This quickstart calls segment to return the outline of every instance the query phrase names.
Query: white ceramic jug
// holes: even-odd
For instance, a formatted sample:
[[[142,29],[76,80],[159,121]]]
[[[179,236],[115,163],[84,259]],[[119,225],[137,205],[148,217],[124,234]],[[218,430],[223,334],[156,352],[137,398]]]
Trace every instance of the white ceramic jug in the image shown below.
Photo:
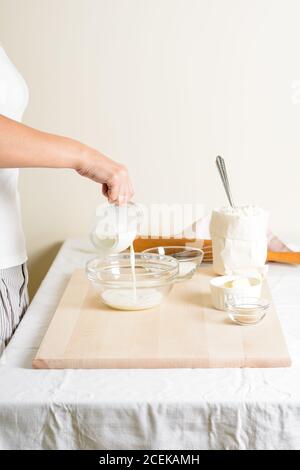
[[[100,252],[105,254],[122,252],[122,251],[127,249],[133,242],[137,235],[140,224],[141,223],[142,215],[140,208],[133,203],[127,203],[126,205],[102,204],[97,207],[95,220],[90,234],[92,243]]]

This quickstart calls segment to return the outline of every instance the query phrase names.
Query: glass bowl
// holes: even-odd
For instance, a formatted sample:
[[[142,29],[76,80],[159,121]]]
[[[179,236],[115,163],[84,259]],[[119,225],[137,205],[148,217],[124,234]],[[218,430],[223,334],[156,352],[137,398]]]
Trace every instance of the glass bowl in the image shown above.
[[[171,256],[179,262],[179,272],[177,277],[177,281],[182,281],[187,280],[192,278],[198,268],[201,264],[203,259],[204,253],[201,249],[196,248],[187,246],[160,246],[158,247],[150,248],[143,251],[143,253],[152,254],[156,254],[160,256]]]
[[[238,324],[247,326],[254,325],[262,321],[266,314],[270,306],[270,302],[266,299],[259,298],[255,297],[247,297],[229,296],[226,300],[226,306],[228,313],[229,317],[233,322]]]
[[[151,308],[160,304],[170,291],[178,274],[179,264],[177,260],[168,256],[161,256],[154,254],[145,255],[141,253],[135,255],[135,270],[132,269],[130,253],[121,253],[119,254],[112,254],[101,258],[97,257],[89,261],[86,266],[86,273],[87,277],[100,296],[101,300],[107,305],[112,308],[120,310],[141,310]]]

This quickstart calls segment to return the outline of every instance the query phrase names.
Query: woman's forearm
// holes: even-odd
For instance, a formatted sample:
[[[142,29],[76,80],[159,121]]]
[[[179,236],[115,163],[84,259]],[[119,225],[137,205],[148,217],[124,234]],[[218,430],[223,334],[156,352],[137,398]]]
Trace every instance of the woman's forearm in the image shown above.
[[[133,195],[133,191],[130,179],[126,168],[122,165],[112,160],[94,149],[75,140],[68,138],[50,134],[31,128],[1,115],[0,116],[0,168],[31,168],[35,167],[44,168],[67,168],[76,170],[82,176],[84,176],[98,183],[102,184],[102,192],[108,199],[111,202],[123,203],[131,199]]]
[[[63,168],[77,169],[80,165],[80,161],[84,155],[86,146],[74,140],[54,135],[39,131],[0,115],[0,168],[21,168],[28,167]]]

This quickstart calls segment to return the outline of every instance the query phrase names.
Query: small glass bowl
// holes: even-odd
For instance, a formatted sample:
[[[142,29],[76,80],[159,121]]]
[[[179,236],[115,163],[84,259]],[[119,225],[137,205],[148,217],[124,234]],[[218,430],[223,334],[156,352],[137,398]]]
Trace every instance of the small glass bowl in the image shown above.
[[[226,297],[226,308],[228,312],[229,318],[235,323],[245,326],[249,326],[254,325],[262,321],[266,314],[270,306],[270,302],[266,299],[259,298],[255,297],[231,296]]]
[[[204,253],[201,249],[196,248],[187,246],[160,246],[158,247],[150,248],[143,251],[143,253],[152,254],[156,254],[160,256],[171,256],[179,262],[179,272],[176,281],[182,281],[187,280],[192,278],[198,268],[201,264],[203,259]]]
[[[121,253],[119,254],[112,254],[105,257],[98,257],[89,261],[86,266],[86,273],[87,277],[100,296],[101,300],[107,305],[112,308],[120,310],[141,310],[151,308],[160,304],[170,291],[178,274],[179,265],[178,261],[171,257],[167,256],[159,256],[155,254],[150,254],[146,256],[143,253],[135,254],[135,269],[133,273],[131,265],[130,253]]]

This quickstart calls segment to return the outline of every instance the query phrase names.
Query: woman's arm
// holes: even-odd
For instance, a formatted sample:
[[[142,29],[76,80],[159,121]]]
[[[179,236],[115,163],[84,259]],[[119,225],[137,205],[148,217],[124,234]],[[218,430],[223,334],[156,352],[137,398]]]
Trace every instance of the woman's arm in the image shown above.
[[[68,168],[76,170],[81,175],[87,177],[96,182],[102,184],[102,192],[107,197],[110,202],[122,203],[130,200],[133,195],[133,190],[127,170],[124,166],[103,155],[98,151],[75,140],[39,131],[0,115],[0,168],[23,168],[28,167],[51,168]]]

